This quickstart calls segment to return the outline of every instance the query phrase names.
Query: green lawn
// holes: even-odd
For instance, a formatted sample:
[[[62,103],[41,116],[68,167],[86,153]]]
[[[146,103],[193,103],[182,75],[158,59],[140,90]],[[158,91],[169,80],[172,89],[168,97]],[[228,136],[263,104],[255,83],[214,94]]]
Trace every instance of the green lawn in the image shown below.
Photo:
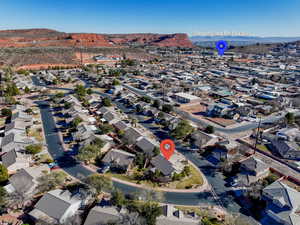
[[[268,148],[266,145],[262,144],[258,144],[257,146],[257,150],[258,149],[267,153],[272,154],[272,153]]]
[[[168,183],[165,185],[162,184],[161,187],[165,188],[180,189],[187,189],[191,188],[195,186],[199,186],[203,185],[203,180],[202,176],[198,171],[197,169],[190,165],[191,175],[188,177],[186,177],[179,181],[175,181]],[[139,182],[139,181],[127,175],[123,174],[116,174],[109,172],[105,174],[105,176],[112,177],[129,182],[136,184],[138,184],[153,188],[159,187],[161,185],[158,183],[156,183],[149,180],[143,180]]]
[[[203,179],[201,175],[198,171],[197,169],[190,165],[191,175],[189,177],[182,179],[184,180],[178,181],[177,180],[176,189],[185,189],[190,188],[195,185],[199,186],[203,185]]]

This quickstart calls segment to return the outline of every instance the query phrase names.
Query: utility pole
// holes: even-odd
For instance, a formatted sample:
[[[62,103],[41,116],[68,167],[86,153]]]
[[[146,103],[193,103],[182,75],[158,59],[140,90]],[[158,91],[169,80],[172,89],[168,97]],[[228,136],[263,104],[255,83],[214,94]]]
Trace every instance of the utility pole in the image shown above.
[[[261,121],[261,117],[259,117],[259,122],[258,126],[257,130],[258,128],[256,135],[256,139],[254,149],[254,153],[253,154],[257,153],[256,152],[256,149],[258,141],[258,139],[260,131]]]
[[[2,84],[2,73],[0,70],[0,87],[3,87]],[[4,95],[3,94],[3,92],[2,88],[0,88],[0,96]]]

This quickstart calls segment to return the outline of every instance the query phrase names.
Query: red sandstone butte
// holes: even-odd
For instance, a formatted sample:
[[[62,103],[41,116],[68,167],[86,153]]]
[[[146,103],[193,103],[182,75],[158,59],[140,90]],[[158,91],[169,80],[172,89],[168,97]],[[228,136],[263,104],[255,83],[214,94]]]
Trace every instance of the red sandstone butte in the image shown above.
[[[148,33],[144,34],[105,34],[83,33],[68,33],[47,29],[25,29],[23,30],[4,30],[0,31],[0,47],[45,47],[49,46],[70,47],[74,46],[93,47],[108,47],[128,45],[134,44],[165,47],[194,47],[186,34],[152,34]]]

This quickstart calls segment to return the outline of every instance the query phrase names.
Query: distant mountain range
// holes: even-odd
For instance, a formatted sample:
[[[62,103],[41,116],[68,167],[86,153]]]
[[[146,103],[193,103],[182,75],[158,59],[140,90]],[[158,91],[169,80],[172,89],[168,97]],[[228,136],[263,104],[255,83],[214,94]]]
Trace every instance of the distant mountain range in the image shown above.
[[[299,40],[300,40],[300,37],[269,37],[249,36],[222,36],[218,35],[216,36],[191,36],[190,39],[195,45],[206,47],[214,47],[216,41],[220,40],[224,40],[228,42],[231,45],[235,45],[239,46],[246,45],[250,45],[258,43],[276,43],[289,42],[293,42]]]

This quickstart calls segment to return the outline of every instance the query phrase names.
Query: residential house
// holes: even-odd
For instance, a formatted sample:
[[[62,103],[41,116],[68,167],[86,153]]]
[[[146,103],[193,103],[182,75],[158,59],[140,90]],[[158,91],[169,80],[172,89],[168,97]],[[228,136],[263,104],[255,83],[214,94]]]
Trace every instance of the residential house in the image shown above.
[[[160,111],[156,108],[152,107],[150,107],[144,111],[144,114],[147,116],[153,117],[157,117]]]
[[[138,140],[139,138],[143,136],[141,132],[138,130],[134,128],[130,127],[127,130],[126,128],[124,135],[123,140],[130,145],[133,144],[135,144]]]
[[[300,151],[299,146],[297,143],[293,142],[275,139],[271,139],[271,143],[267,145],[271,150],[274,153],[285,159],[298,160],[300,159]]]
[[[233,158],[237,152],[237,148],[239,145],[236,141],[232,140],[224,140],[216,142],[211,154],[212,157],[218,161],[227,160]]]
[[[157,170],[161,172],[164,176],[171,178],[171,177],[175,171],[175,170],[171,162],[170,162],[161,155],[159,154],[151,159],[151,162],[150,162],[153,167],[154,172],[156,170]]]
[[[148,139],[150,138],[144,137],[140,137],[142,138],[139,138],[136,144],[137,147],[141,150],[147,155],[153,155],[153,150],[160,144],[153,142],[155,141]]]
[[[256,110],[261,113],[265,115],[267,115],[271,113],[273,109],[274,108],[270,105],[259,105],[255,107]]]
[[[94,134],[94,132],[91,126],[88,125],[84,123],[80,123],[77,127],[77,131],[73,133],[72,134],[74,140],[78,141],[82,141],[87,139]]]
[[[11,110],[13,114],[20,111],[22,112],[26,112],[25,111],[27,108],[25,106],[17,104],[18,105],[14,105],[10,107]]]
[[[78,193],[76,196],[67,190],[56,189],[49,192],[44,195],[37,203],[34,208],[29,214],[35,221],[40,220],[46,222],[55,224],[56,223],[64,223],[69,218],[75,216],[79,209],[83,204],[83,200]]]
[[[283,128],[279,130],[278,130],[276,134],[279,138],[289,141],[295,141],[300,140],[300,130],[297,128]]]
[[[173,130],[175,129],[180,122],[182,120],[179,118],[174,117],[166,123],[169,125],[167,125],[168,129],[172,131]]]
[[[181,92],[179,93],[174,94],[175,99],[180,103],[195,103],[200,102],[201,99],[198,97],[187,93]]]
[[[17,151],[24,150],[27,145],[29,145],[37,143],[35,139],[34,138],[30,138],[21,134],[15,133],[14,134],[13,132],[6,135],[2,138],[1,146],[2,152],[7,152],[10,150],[14,149]]]
[[[300,193],[296,190],[283,183],[282,181],[276,181],[263,189],[263,198],[267,201],[267,205],[266,210],[267,215],[277,222],[281,224],[288,225],[300,225],[300,216],[299,212],[300,204]]]
[[[32,124],[33,120],[33,119],[32,115],[30,115],[24,112],[20,111],[17,112],[12,114],[11,119],[11,121],[20,121],[25,123]]]
[[[209,116],[216,117],[221,117],[225,116],[230,109],[230,106],[226,104],[220,103],[214,103],[216,104],[209,105],[207,108],[206,114]]]
[[[23,168],[19,170],[13,175],[9,178],[9,184],[4,187],[8,193],[11,193],[16,192],[22,195],[23,196],[32,196],[37,192],[36,188],[38,185],[38,181],[37,179],[42,176],[45,172],[50,172],[49,166],[45,165],[40,165],[42,166],[35,167]]]
[[[66,95],[62,100],[63,103],[67,102],[72,104],[73,105],[81,106],[81,104],[79,100],[73,95]]]
[[[79,147],[79,149],[83,147],[94,143],[95,139],[98,138],[104,142],[104,144],[102,148],[98,150],[102,153],[106,152],[112,147],[114,143],[113,142],[113,138],[110,137],[106,135],[101,135],[91,134],[88,138],[80,142]]]
[[[212,146],[219,141],[219,137],[213,134],[209,134],[201,131],[199,130],[197,130],[193,132],[191,136],[192,142],[194,145],[200,149],[210,146]]]
[[[165,205],[161,207],[163,214],[157,218],[157,220],[156,224],[159,225],[198,225],[199,223],[199,217],[194,214],[189,216],[186,215],[181,211],[175,208],[174,206],[170,205]]]
[[[111,107],[102,107],[98,110],[98,114],[104,115],[104,114],[108,112],[112,112],[113,110],[113,108]]]
[[[110,124],[112,124],[116,122],[116,121],[120,119],[118,117],[114,112],[109,111],[109,112],[104,113],[102,117],[103,117],[104,120]]]
[[[6,135],[10,133],[16,133],[24,135],[26,134],[26,129],[28,124],[27,124],[22,121],[17,120],[5,125],[5,131],[4,129],[5,135]]]
[[[7,169],[9,173],[11,173],[23,168],[28,168],[30,165],[31,158],[30,155],[27,155],[23,153],[18,152],[14,149],[13,149],[6,152],[2,152],[1,156],[1,162]]]
[[[120,120],[118,120],[118,121],[113,124],[113,125],[117,130],[121,130],[124,131],[131,126],[129,126],[129,125],[124,122]]]
[[[240,171],[238,175],[237,174],[237,179],[239,184],[245,186],[249,186],[253,183],[257,182],[257,181],[266,177],[269,175],[269,166],[259,159],[253,156],[251,156],[246,159],[240,162]]]
[[[113,149],[106,153],[106,154],[102,160],[102,163],[106,164],[111,165],[111,167],[122,169],[122,170],[127,171],[131,167],[135,157],[135,155],[124,151],[123,150]]]
[[[121,217],[121,213],[118,211],[116,207],[108,206],[104,207],[98,206],[94,206],[90,211],[84,223],[84,225],[96,225],[103,224],[114,223],[118,221]]]

